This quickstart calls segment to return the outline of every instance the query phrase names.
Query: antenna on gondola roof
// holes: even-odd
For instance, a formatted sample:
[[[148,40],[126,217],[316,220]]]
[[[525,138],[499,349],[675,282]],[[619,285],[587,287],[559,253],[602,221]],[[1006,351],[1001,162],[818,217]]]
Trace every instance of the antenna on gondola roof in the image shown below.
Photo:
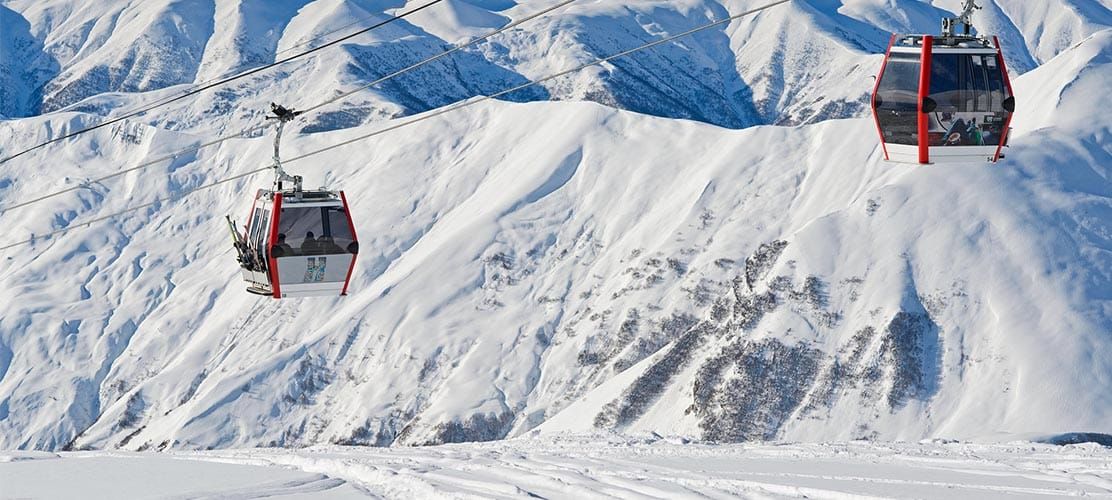
[[[945,37],[955,37],[954,29],[957,24],[963,25],[963,33],[959,36],[969,37],[973,28],[972,22],[972,18],[974,11],[982,9],[982,7],[977,5],[975,0],[964,0],[961,14],[957,17],[943,18],[942,23],[942,35]]]

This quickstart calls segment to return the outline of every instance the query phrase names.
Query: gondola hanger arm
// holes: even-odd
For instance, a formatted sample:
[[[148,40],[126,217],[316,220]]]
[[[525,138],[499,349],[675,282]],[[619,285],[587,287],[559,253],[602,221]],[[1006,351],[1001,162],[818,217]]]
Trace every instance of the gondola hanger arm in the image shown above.
[[[269,120],[277,120],[278,124],[275,137],[273,159],[274,163],[275,177],[274,183],[277,191],[281,191],[283,182],[292,182],[294,185],[294,195],[300,199],[302,191],[302,176],[290,176],[284,169],[281,163],[280,152],[280,143],[283,131],[286,124],[304,112],[302,111],[296,111],[292,108],[287,108],[272,102],[270,111],[274,114],[265,117]]]

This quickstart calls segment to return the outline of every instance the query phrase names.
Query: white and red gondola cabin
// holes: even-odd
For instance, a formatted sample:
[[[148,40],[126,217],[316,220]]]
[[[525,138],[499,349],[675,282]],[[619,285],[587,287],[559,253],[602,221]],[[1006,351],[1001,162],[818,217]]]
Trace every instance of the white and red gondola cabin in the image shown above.
[[[343,191],[258,190],[245,231],[241,238],[240,261],[243,276],[249,285],[248,291],[277,298],[340,295],[346,295],[354,267],[359,245],[347,202]]]
[[[925,164],[930,163],[978,160],[998,161],[1007,143],[1010,123],[1015,107],[1015,99],[998,39],[968,35],[956,35],[949,33],[955,21],[967,20],[975,5],[970,1],[963,18],[945,21],[943,36],[919,35],[893,35],[872,96],[872,106],[886,160]]]

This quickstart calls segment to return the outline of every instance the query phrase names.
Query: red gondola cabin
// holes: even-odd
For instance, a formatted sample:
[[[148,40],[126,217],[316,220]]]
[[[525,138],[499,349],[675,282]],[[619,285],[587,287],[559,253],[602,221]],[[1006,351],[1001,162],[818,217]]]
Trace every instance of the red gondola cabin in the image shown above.
[[[245,232],[237,238],[237,248],[243,276],[249,285],[248,291],[277,298],[315,296],[346,295],[358,251],[358,242],[344,192],[287,190],[283,191],[258,190]]]
[[[939,37],[928,35],[893,35],[873,93],[872,105],[886,160],[925,164],[929,163],[980,160],[997,161],[1008,139],[1009,126],[1015,106],[1015,100],[998,40],[964,35],[945,34]]]

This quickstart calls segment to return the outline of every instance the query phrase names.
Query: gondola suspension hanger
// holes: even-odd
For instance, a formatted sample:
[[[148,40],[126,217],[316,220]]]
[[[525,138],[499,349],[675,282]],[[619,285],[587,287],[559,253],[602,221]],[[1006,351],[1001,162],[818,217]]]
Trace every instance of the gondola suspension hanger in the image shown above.
[[[283,131],[286,124],[298,116],[302,114],[302,112],[287,108],[272,102],[271,109],[273,116],[269,115],[265,116],[267,120],[277,120],[278,123],[274,143],[274,151],[273,156],[275,176],[274,185],[276,191],[282,191],[284,182],[292,182],[294,186],[294,193],[299,198],[301,198],[303,177],[299,176],[292,176],[286,173],[281,163],[280,146]]]
[[[954,28],[956,24],[962,24],[964,32],[961,36],[967,38],[972,37],[972,16],[975,11],[983,8],[977,5],[975,0],[965,0],[962,12],[958,17],[943,18],[942,23],[942,37],[955,37]]]

